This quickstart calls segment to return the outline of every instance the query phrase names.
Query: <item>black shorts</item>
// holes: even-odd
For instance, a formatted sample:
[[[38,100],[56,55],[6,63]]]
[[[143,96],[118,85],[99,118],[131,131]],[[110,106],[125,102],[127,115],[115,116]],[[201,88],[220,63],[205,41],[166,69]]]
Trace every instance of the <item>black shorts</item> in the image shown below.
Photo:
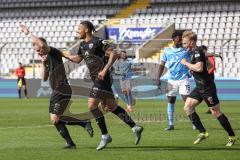
[[[21,79],[22,83],[22,87],[23,85],[26,86],[26,81],[24,77],[18,77],[17,81],[17,85]]]
[[[102,100],[110,99],[114,99],[114,95],[111,86],[112,88],[112,80],[110,76],[106,76],[103,80],[96,79],[94,82],[93,87],[91,88],[89,97],[92,98],[94,98]]]
[[[217,105],[218,103],[219,105],[219,100],[217,94],[216,86],[212,86],[212,87],[207,88],[203,90],[202,90],[198,88],[196,88],[190,93],[189,97],[197,100],[200,102],[202,102],[202,100],[204,100],[208,106],[208,107],[212,107]]]
[[[69,103],[71,98],[71,94],[63,94],[59,92],[53,91],[53,94],[52,92],[50,100],[49,113],[50,113],[58,115],[62,115],[67,107]]]

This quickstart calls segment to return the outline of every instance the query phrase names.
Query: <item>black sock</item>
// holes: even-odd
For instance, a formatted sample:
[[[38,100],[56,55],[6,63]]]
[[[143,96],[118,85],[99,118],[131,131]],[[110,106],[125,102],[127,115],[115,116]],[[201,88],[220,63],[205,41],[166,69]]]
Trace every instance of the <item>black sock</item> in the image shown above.
[[[27,96],[27,89],[24,89],[24,92],[26,98]]]
[[[78,125],[84,128],[85,128],[86,124],[86,122],[76,121],[61,121],[60,119],[61,123],[64,123],[66,125]]]
[[[204,128],[198,115],[195,111],[193,114],[192,112],[192,114],[188,116],[191,121],[195,127],[199,130],[200,133],[206,132],[205,128]]]
[[[66,116],[62,116],[60,119],[60,122],[64,123],[66,125],[78,125],[83,127],[84,129],[86,125],[86,124],[91,121],[87,120],[83,120],[85,121],[80,120],[70,117]]]
[[[56,128],[60,134],[66,141],[69,145],[70,144],[75,145],[70,136],[68,130],[65,125],[66,124],[61,123],[63,122],[59,122],[55,124],[54,124]]]
[[[111,112],[113,113],[117,116],[129,126],[132,128],[136,125],[136,124],[128,114],[122,107],[118,106],[117,107],[114,111]]]
[[[100,108],[96,108],[92,110],[91,111],[91,112],[95,118],[98,125],[101,131],[102,135],[104,135],[108,133],[107,127],[106,126],[105,119],[103,113],[98,109]]]
[[[21,97],[21,89],[18,89],[18,95],[20,99]]]
[[[230,123],[229,122],[227,117],[223,114],[221,115],[217,118],[220,123],[222,126],[227,132],[229,136],[235,136],[235,134],[232,128]]]

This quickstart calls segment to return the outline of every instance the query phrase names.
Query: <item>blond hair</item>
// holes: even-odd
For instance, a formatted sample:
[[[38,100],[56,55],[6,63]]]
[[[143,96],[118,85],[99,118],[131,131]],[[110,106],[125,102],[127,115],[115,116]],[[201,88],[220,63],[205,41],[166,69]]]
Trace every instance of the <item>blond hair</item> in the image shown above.
[[[181,37],[185,38],[186,37],[190,39],[188,40],[195,41],[196,43],[197,39],[197,36],[195,32],[187,30],[188,31],[183,32],[183,36]]]

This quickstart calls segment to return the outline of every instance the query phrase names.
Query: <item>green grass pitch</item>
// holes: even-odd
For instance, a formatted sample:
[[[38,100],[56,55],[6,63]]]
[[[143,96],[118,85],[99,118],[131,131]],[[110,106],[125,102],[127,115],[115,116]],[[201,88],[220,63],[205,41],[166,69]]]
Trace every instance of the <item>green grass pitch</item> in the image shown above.
[[[240,154],[240,141],[230,148],[224,147],[227,140],[227,135],[216,120],[210,115],[203,113],[208,109],[203,102],[197,109],[199,114],[206,128],[210,134],[210,138],[198,145],[193,145],[194,140],[198,134],[198,131],[193,131],[190,123],[183,113],[183,104],[181,101],[177,102],[175,114],[177,119],[174,132],[167,132],[163,131],[167,124],[165,113],[167,102],[159,100],[138,100],[132,116],[144,126],[144,130],[142,140],[138,146],[134,146],[134,138],[131,129],[120,121],[112,114],[106,114],[106,120],[109,131],[114,141],[101,151],[94,150],[100,141],[100,132],[94,120],[92,120],[95,133],[93,138],[90,138],[82,128],[77,126],[69,126],[70,133],[77,146],[77,150],[63,150],[64,142],[50,122],[48,112],[48,99],[0,99],[0,160],[84,160],[88,159],[95,160],[119,160],[166,160],[239,160]],[[239,137],[240,119],[240,108],[239,101],[225,101],[221,103],[222,109],[229,118],[236,133]],[[87,110],[86,104],[86,99],[74,99],[72,112],[78,113]]]

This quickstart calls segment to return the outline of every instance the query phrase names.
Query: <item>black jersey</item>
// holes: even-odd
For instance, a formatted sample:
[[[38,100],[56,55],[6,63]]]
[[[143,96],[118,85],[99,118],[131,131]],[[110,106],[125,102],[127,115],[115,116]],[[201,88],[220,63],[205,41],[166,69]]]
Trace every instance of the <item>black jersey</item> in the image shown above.
[[[65,70],[62,58],[63,56],[62,52],[55,48],[51,47],[50,48],[50,52],[48,54],[47,58],[47,62],[46,67],[49,73],[49,82],[52,89],[56,89],[64,84],[68,84]]]
[[[78,56],[82,57],[85,61],[88,68],[90,72],[90,77],[94,82],[99,72],[104,68],[107,63],[108,59],[105,55],[105,53],[106,49],[110,46],[108,42],[96,37],[93,36],[91,40],[88,42],[82,41],[80,44],[79,50],[78,52]],[[110,73],[109,70],[106,76],[110,76]]]
[[[203,62],[203,68],[202,72],[199,72],[191,71],[196,83],[196,87],[200,89],[205,89],[210,87],[215,86],[214,81],[213,81],[208,73],[207,67],[205,54],[201,48],[197,47],[192,51],[190,56],[191,58],[191,64],[196,64],[198,62]]]

